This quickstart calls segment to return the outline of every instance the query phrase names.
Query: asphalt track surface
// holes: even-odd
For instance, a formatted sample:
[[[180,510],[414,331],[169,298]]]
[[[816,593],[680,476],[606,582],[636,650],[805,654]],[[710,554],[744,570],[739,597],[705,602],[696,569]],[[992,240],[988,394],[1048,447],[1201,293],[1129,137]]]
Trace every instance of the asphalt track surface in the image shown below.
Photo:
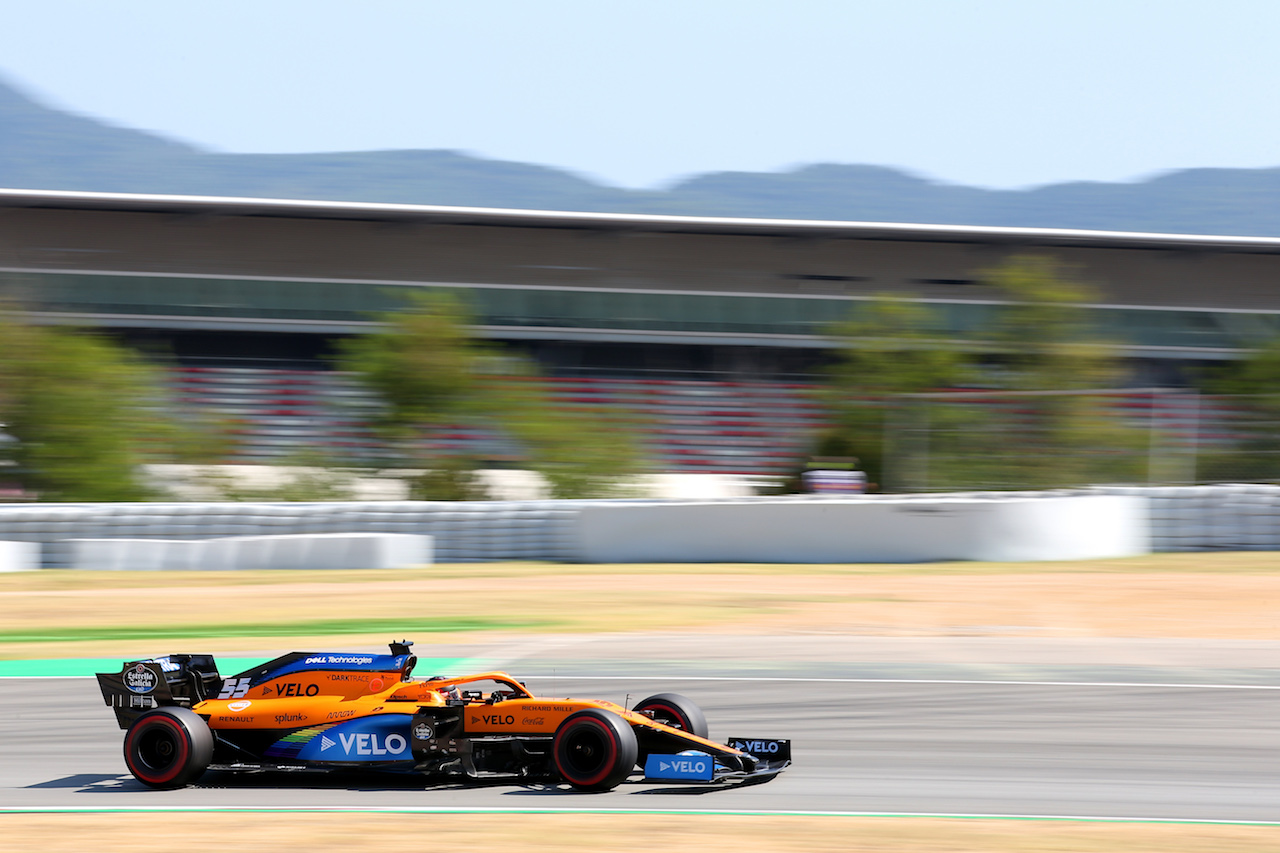
[[[1069,680],[992,680],[954,669],[948,678],[831,675],[821,678],[774,666],[776,679],[655,672],[587,675],[579,665],[576,672],[526,678],[535,694],[630,700],[667,689],[692,696],[706,711],[713,737],[791,737],[795,764],[778,778],[762,786],[676,787],[633,780],[606,794],[580,794],[565,788],[443,784],[383,777],[206,774],[197,785],[179,791],[150,791],[126,774],[121,753],[122,734],[89,678],[0,679],[0,803],[5,810],[160,808],[630,810],[1036,816],[1074,818],[1271,822],[1280,821],[1280,684],[1235,679],[1178,681],[1176,671],[1146,671],[1143,683],[1117,681],[1112,672],[1093,682],[1074,672]]]

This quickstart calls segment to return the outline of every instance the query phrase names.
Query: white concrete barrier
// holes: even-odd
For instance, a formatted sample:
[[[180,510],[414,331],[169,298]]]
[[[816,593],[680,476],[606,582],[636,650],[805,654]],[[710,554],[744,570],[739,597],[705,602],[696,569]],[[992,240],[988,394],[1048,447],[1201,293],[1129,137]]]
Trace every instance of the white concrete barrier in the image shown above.
[[[70,550],[68,562],[72,568],[94,570],[134,570],[343,569],[402,568],[433,563],[431,536],[410,534],[358,533],[330,533],[266,536],[222,537],[198,540],[128,539],[77,539],[66,542]]]
[[[409,534],[431,537],[428,561],[463,562],[513,559],[567,562],[602,559],[624,545],[637,559],[691,561],[726,558],[735,560],[964,559],[1061,559],[1136,553],[1144,536],[1143,507],[1149,507],[1150,551],[1280,549],[1280,486],[1245,484],[1195,487],[1108,487],[1076,493],[982,493],[848,498],[780,497],[724,500],[642,501],[383,502],[144,504],[0,504],[0,540],[38,546],[43,567],[58,568],[84,563],[125,568],[195,567],[194,553],[238,550],[235,544],[194,547],[188,542],[232,537],[341,534]],[[72,540],[144,540],[152,545],[102,546],[91,557]],[[251,559],[314,564],[332,555],[288,552]],[[230,555],[201,560],[240,565],[243,558]],[[1096,499],[1119,497],[1138,503],[1108,505]],[[343,563],[392,559],[340,557]],[[329,543],[335,559],[347,548]],[[610,530],[597,528],[607,518]]]
[[[39,569],[41,565],[40,547],[37,543],[17,541],[0,541],[0,572],[13,572]]]
[[[578,509],[576,557],[583,562],[751,562],[844,563],[958,560],[1006,561],[1086,559],[1137,555],[1148,551],[1148,525],[1145,499],[1131,496],[1075,495],[1046,497],[862,498],[686,504],[587,504]]]

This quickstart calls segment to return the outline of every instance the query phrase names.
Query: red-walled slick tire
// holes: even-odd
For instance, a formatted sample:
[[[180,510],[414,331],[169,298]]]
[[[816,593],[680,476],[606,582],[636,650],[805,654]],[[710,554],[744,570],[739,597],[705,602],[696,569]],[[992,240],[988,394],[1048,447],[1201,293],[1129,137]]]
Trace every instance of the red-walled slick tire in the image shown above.
[[[681,730],[705,739],[708,735],[709,729],[705,716],[702,711],[693,701],[682,695],[674,693],[661,693],[649,697],[636,704],[632,710],[639,713],[647,713],[656,721]]]
[[[563,779],[575,788],[585,791],[605,791],[613,789],[628,777],[635,767],[638,756],[637,739],[629,724],[616,714],[600,709],[586,709],[573,714],[562,722],[555,733],[553,750],[556,769]]]
[[[166,789],[182,787],[196,780],[208,767],[213,755],[213,738],[205,721],[189,709],[178,707],[160,707],[144,713],[128,728],[124,743],[124,758],[129,771],[143,784],[153,788]]]

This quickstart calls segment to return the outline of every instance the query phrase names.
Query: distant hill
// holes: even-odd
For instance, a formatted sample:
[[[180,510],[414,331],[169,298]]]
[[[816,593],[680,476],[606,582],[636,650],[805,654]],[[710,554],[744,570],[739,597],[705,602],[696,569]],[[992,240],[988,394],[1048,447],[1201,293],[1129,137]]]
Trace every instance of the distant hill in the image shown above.
[[[630,190],[602,185],[561,170],[529,164],[487,160],[452,151],[390,151],[319,154],[216,154],[141,131],[122,128],[48,108],[0,81],[0,186],[14,188],[233,196],[634,213],[1069,228],[1263,236],[1280,236],[1280,169],[1195,169],[1170,173],[1138,183],[1075,182],[1017,191],[986,190],[926,180],[895,169],[871,166],[820,164],[781,173],[722,172],[693,177],[665,190]]]

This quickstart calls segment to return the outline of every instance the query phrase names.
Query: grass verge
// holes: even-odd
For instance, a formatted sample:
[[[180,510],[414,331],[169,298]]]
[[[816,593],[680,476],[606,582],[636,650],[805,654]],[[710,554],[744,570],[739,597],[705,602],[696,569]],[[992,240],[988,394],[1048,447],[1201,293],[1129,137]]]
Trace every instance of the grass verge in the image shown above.
[[[95,643],[123,641],[178,641],[248,636],[259,638],[292,637],[299,635],[338,636],[377,634],[382,630],[382,623],[366,619],[316,620],[276,624],[225,624],[109,626],[105,627],[47,628],[23,631],[0,630],[0,645],[31,643]],[[537,622],[512,620],[461,619],[444,617],[440,618],[398,621],[397,625],[402,631],[415,634],[484,631],[537,630]]]

